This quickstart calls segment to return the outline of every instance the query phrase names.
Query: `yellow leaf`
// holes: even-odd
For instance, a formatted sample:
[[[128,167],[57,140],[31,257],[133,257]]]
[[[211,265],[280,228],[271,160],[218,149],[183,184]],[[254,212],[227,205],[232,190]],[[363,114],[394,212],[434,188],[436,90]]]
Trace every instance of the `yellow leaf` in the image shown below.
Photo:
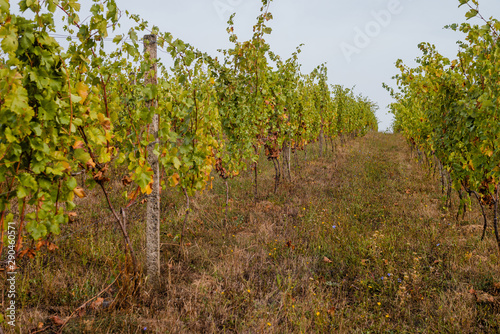
[[[146,193],[148,195],[152,193],[152,184],[154,183],[150,182],[146,187],[144,193]]]
[[[169,179],[169,183],[171,187],[175,187],[179,182],[180,181],[180,177],[178,173],[174,173]]]
[[[66,161],[62,161],[60,162],[65,169],[63,170],[66,172],[70,171],[71,169],[71,168],[70,164]]]
[[[91,157],[87,162],[87,164],[86,162],[87,166],[91,166],[93,168],[97,167],[96,166],[96,165]]]
[[[471,159],[468,164],[469,170],[475,171],[475,168]]]
[[[76,84],[76,89],[77,93],[81,98],[80,103],[83,104],[86,99],[88,95],[88,87],[82,82],[80,82]]]
[[[151,176],[151,180],[150,181],[146,186],[144,190],[141,189],[142,193],[144,193],[148,195],[152,193],[153,180],[153,176]]]
[[[493,154],[493,150],[491,148],[481,147],[481,149],[482,153],[489,157],[491,157]]]
[[[84,191],[81,187],[75,187],[73,190],[73,191],[79,198],[83,198],[87,196],[86,195]]]
[[[84,148],[85,145],[84,142],[80,141],[81,140],[76,140],[72,147],[74,148],[72,149]]]
[[[99,113],[98,115],[98,119],[100,123],[103,127],[106,130],[110,130],[111,126],[111,123],[109,119],[105,117],[102,113]]]

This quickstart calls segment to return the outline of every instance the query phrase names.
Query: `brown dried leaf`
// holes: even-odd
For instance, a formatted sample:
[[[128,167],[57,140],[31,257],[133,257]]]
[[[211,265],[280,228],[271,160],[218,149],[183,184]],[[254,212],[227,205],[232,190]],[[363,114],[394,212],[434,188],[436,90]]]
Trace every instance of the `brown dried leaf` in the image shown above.
[[[126,186],[132,183],[132,180],[130,176],[129,175],[125,175],[122,179],[121,181],[124,186]]]
[[[323,259],[323,262],[328,263],[333,263],[333,261],[332,261],[325,256]]]
[[[127,195],[128,199],[133,200],[136,198],[140,191],[140,187],[136,187],[138,188],[132,193]]]
[[[24,250],[19,253],[19,258],[21,258],[25,256],[27,256],[31,259],[34,258],[35,254],[35,250],[31,248],[29,248]]]
[[[478,303],[495,303],[498,299],[498,297],[495,297],[485,292],[480,291],[476,291],[475,295]]]
[[[58,249],[59,249],[58,246],[53,243],[47,242],[46,245],[48,250],[50,251],[54,251]]]
[[[94,301],[91,303],[90,308],[94,309],[94,310],[102,306],[104,300],[105,299],[100,297],[98,298]]]
[[[74,222],[76,217],[78,216],[76,212],[70,212],[69,211],[68,216],[70,222]]]
[[[77,316],[79,317],[83,317],[86,313],[86,309],[83,307],[82,307],[78,309],[77,312]]]
[[[108,182],[110,179],[104,176],[104,172],[105,173],[107,168],[103,168],[97,173],[93,176],[94,180],[98,182]]]
[[[40,248],[46,244],[46,241],[45,240],[41,240],[37,242],[36,249],[37,251],[41,249]]]
[[[61,326],[65,324],[65,321],[58,316],[56,315],[49,317],[49,319],[57,326]]]

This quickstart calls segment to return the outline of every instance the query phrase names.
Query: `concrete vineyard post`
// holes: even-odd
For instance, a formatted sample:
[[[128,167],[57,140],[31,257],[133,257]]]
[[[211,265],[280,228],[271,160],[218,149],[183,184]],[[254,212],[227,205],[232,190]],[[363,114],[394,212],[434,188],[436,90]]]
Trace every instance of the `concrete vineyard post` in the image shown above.
[[[159,189],[160,185],[159,174],[159,163],[158,158],[153,152],[158,138],[159,122],[158,114],[154,113],[149,129],[150,138],[151,142],[148,148],[148,162],[153,171],[153,178],[152,191],[147,198],[147,211],[146,216],[147,220],[146,235],[146,259],[148,282],[149,286],[154,286],[158,284],[160,273],[160,200]],[[147,77],[145,83],[155,85],[157,84],[157,66],[155,62],[157,57],[157,39],[156,35],[144,35],[144,52],[149,55],[149,60],[153,63],[150,74]],[[153,99],[152,101],[149,101],[149,107],[157,108],[157,101]]]

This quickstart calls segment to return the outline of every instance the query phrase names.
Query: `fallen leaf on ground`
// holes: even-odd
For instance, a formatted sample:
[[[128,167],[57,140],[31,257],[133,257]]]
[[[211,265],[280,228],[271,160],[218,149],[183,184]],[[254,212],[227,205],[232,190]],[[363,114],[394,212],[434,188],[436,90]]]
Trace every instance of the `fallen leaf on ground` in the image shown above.
[[[64,325],[65,321],[58,316],[56,315],[54,315],[49,318],[55,325],[60,326]]]
[[[91,303],[90,307],[95,310],[96,309],[98,308],[103,304],[104,298],[98,297],[100,298],[98,298],[94,301]]]
[[[478,303],[495,303],[500,298],[496,297],[495,297],[487,293],[480,291],[476,291],[476,298]]]

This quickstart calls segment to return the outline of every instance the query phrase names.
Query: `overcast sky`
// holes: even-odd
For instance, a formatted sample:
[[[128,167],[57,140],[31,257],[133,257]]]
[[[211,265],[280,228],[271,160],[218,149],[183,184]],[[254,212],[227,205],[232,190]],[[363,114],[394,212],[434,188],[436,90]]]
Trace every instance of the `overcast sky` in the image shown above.
[[[465,22],[466,5],[458,9],[459,0],[353,0],[349,1],[331,0],[274,0],[269,10],[275,18],[270,24],[274,31],[268,38],[272,49],[284,59],[288,58],[299,44],[304,43],[300,57],[303,73],[308,73],[319,64],[327,62],[330,84],[341,84],[347,87],[355,87],[355,91],[368,97],[380,107],[377,116],[379,120],[379,130],[384,131],[390,126],[392,119],[386,108],[391,101],[389,94],[382,87],[383,82],[394,85],[391,77],[397,73],[394,63],[400,58],[407,64],[414,65],[414,59],[420,54],[417,46],[421,41],[435,44],[441,53],[449,57],[455,57],[457,49],[456,41],[463,38],[463,34],[442,28],[448,24]],[[217,49],[231,47],[226,31],[227,21],[232,12],[236,12],[235,26],[240,42],[250,38],[261,4],[259,0],[116,0],[119,8],[139,15],[151,24],[159,27],[161,31],[168,32],[201,50],[217,56]],[[487,18],[492,17],[500,18],[500,0],[479,0],[481,13]],[[79,0],[82,5],[90,4],[89,0]],[[478,18],[470,21],[478,23]]]
[[[413,60],[419,55],[418,42],[432,42],[445,56],[455,57],[457,49],[456,41],[463,38],[463,34],[442,28],[447,24],[460,23],[465,20],[466,6],[458,8],[459,0],[353,0],[349,1],[329,0],[275,0],[269,8],[275,19],[270,24],[274,31],[268,39],[273,50],[284,58],[288,58],[299,44],[304,43],[303,52],[299,55],[303,73],[307,73],[323,62],[327,62],[330,83],[351,87],[356,86],[355,91],[368,97],[379,105],[378,117],[380,130],[384,131],[390,126],[392,119],[385,108],[392,100],[382,86],[383,82],[393,84],[391,77],[398,72],[394,64],[399,57],[409,64],[414,64]],[[138,14],[163,31],[167,31],[200,49],[216,56],[218,49],[230,46],[226,32],[227,20],[232,12],[236,13],[236,32],[241,41],[251,37],[253,26],[261,5],[259,0],[195,0],[175,1],[153,0],[117,0],[119,7]],[[500,18],[500,0],[480,0],[480,8],[483,16]]]

